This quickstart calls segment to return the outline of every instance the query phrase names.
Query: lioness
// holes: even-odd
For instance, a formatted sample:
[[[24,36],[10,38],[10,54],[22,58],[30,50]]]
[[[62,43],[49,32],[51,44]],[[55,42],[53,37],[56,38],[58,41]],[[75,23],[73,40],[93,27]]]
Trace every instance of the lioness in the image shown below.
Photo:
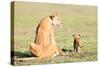
[[[32,42],[30,45],[30,50],[32,55],[35,56],[42,58],[49,57],[54,57],[58,55],[59,55],[60,51],[59,50],[56,46],[55,38],[54,35],[54,31],[53,26],[57,26],[61,28],[63,23],[62,22],[58,16],[58,14],[56,13],[52,15],[47,17],[43,18],[38,25],[36,31],[36,36],[33,44]]]
[[[73,42],[74,52],[80,52],[80,48],[84,46],[81,45],[80,34],[73,34],[74,40]]]

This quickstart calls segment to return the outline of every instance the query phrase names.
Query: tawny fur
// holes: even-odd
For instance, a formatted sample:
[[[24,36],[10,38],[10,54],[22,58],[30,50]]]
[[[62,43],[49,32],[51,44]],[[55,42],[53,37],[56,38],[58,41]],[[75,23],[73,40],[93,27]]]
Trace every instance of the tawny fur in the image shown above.
[[[80,34],[73,34],[74,39],[73,44],[74,52],[80,52],[80,48],[84,46],[81,45]]]
[[[53,57],[59,55],[60,53],[60,52],[56,45],[54,34],[53,26],[57,26],[55,25],[60,26],[62,25],[62,23],[57,14],[56,14],[46,17],[45,18],[41,20],[37,27],[36,31],[36,35],[35,40],[34,42],[30,44],[30,49],[32,56],[35,56],[41,58],[49,57]]]

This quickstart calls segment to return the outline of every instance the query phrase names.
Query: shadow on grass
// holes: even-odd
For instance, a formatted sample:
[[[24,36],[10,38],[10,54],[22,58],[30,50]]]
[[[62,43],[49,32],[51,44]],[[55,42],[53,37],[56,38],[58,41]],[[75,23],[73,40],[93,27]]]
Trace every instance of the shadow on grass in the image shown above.
[[[11,51],[11,58],[15,57],[20,58],[31,57],[31,56],[30,52],[26,51],[27,52],[21,52],[15,51]]]
[[[64,49],[63,47],[62,51],[65,52],[73,52],[73,50]]]
[[[30,52],[28,51],[23,52],[15,51],[11,51],[11,58],[23,58],[32,57]],[[62,49],[63,52],[73,52],[73,50]]]
[[[15,51],[11,51],[11,64],[14,65],[16,64],[16,60],[19,58],[27,58],[32,57],[30,53],[31,52],[25,51],[27,52],[21,52]],[[22,61],[21,59],[20,61]],[[19,61],[18,60],[18,62],[19,62]]]

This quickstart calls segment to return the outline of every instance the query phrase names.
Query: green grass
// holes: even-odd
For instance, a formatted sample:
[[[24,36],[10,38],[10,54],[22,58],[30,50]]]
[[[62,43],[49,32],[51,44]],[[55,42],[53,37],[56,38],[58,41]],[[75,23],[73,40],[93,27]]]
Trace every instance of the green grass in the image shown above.
[[[35,3],[19,2],[15,2],[15,6],[14,25],[14,41],[15,43],[13,44],[15,49],[14,48],[15,53],[21,53],[16,55],[18,55],[18,58],[21,54],[23,58],[24,57],[23,53],[25,54],[29,54],[29,43],[33,41],[35,37],[36,26],[37,26],[40,21],[43,17],[48,16],[56,12],[57,11],[60,15],[61,18],[63,22],[64,23],[62,28],[60,29],[56,27],[55,30],[55,35],[56,41],[58,45],[57,46],[61,48],[68,49],[66,50],[71,50],[73,49],[72,44],[73,46],[73,33],[77,33],[77,32],[81,34],[81,36],[82,44],[86,47],[83,47],[82,51],[84,52],[80,53],[69,53],[68,56],[59,56],[55,58],[50,60],[46,60],[39,62],[36,61],[36,60],[23,63],[21,64],[35,64],[56,63],[74,62],[92,61],[96,61],[97,59],[97,26],[96,24],[97,20],[96,15],[97,17],[96,10],[97,10],[96,6],[75,5],[71,5],[53,4],[49,4]],[[16,61],[16,65],[22,65],[19,63],[17,63]]]

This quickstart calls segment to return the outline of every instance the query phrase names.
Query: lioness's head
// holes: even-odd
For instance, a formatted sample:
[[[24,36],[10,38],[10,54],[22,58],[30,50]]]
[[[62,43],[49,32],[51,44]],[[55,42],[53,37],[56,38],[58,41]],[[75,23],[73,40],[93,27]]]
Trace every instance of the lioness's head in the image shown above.
[[[51,21],[54,26],[57,26],[61,28],[63,23],[60,18],[59,18],[57,13],[54,14],[50,16]]]

